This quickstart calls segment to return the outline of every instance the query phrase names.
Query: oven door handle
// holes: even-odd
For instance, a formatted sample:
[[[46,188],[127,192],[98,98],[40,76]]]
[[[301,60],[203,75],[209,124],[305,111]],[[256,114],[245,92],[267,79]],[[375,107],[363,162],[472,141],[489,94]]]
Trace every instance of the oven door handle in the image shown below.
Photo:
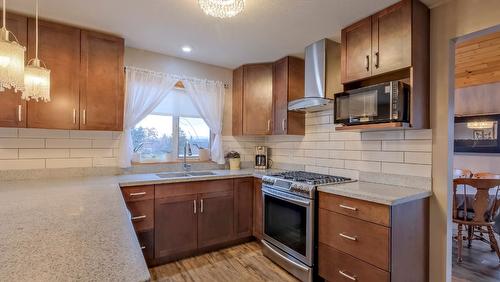
[[[303,206],[310,206],[311,202],[310,200],[301,200],[293,198],[288,198],[271,191],[269,189],[263,188],[262,191],[263,193],[276,198],[296,204]]]
[[[284,259],[291,264],[305,272],[308,272],[309,270],[309,269],[288,258],[284,256],[275,250],[269,244],[263,240],[260,242],[265,245],[265,247],[275,253],[275,255],[276,255]]]

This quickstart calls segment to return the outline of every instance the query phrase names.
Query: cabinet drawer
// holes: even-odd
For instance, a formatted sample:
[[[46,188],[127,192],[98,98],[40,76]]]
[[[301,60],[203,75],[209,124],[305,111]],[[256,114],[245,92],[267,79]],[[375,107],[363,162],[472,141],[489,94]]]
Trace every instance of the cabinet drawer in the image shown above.
[[[137,235],[138,240],[143,253],[144,257],[148,263],[154,258],[154,230],[151,230],[143,232],[138,232]]]
[[[134,226],[134,228],[137,232],[144,231],[154,228],[154,200],[146,200],[144,201],[129,202],[127,205],[131,215],[131,220]]]
[[[319,209],[319,242],[328,245],[378,267],[389,272],[390,238],[390,228],[340,214],[323,209]]]
[[[390,226],[390,207],[385,205],[351,198],[322,192],[319,193],[319,207],[328,210],[353,217],[379,224],[386,226]]]
[[[390,277],[389,273],[335,249],[324,244],[320,243],[319,248],[318,261],[319,259],[319,275],[327,281],[347,281],[352,280],[361,282],[365,281],[374,282],[390,281]]]
[[[154,199],[154,185],[146,185],[144,186],[138,186],[124,187],[121,189],[125,202],[129,202],[147,200]]]

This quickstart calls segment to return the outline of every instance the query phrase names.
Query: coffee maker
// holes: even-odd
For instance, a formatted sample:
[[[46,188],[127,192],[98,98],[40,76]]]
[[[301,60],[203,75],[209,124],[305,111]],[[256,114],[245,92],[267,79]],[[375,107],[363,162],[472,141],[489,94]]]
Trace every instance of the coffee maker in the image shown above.
[[[255,149],[255,169],[267,169],[268,167],[268,159],[267,157],[268,151],[267,147],[263,146],[257,146]]]

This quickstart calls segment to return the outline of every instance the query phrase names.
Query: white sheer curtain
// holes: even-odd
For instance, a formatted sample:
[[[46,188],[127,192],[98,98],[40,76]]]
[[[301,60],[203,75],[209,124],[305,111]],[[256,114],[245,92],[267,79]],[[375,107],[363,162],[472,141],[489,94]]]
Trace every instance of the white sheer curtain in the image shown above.
[[[180,79],[184,85],[186,92],[190,98],[201,116],[209,127],[211,131],[215,136],[211,148],[211,160],[219,164],[224,164],[225,160],[224,159],[222,139],[223,109],[224,111],[224,86],[222,82],[187,78]]]
[[[177,76],[130,67],[126,67],[126,95],[124,119],[124,132],[121,138],[119,161],[119,165],[123,168],[131,166],[131,162],[133,147],[131,132],[135,125],[138,123],[154,110],[171,92],[175,85],[179,80]]]

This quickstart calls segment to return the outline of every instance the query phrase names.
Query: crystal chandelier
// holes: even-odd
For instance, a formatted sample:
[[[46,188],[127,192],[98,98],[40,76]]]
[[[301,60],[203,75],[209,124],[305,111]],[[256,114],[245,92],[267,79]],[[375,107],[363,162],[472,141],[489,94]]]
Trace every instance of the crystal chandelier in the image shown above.
[[[200,7],[206,14],[214,17],[223,18],[227,18],[235,16],[243,11],[245,4],[245,0],[197,0]]]
[[[25,89],[22,94],[22,99],[27,100],[33,100],[37,101],[41,100],[45,102],[50,102],[50,71],[46,67],[42,67],[40,59],[38,57],[38,0],[36,0],[36,31],[35,54],[35,58],[30,60],[27,65],[25,70],[24,79]]]
[[[6,29],[6,7],[5,0],[3,0],[3,25],[0,31],[0,92],[9,89],[13,88],[15,92],[24,90],[24,56],[26,48],[20,45],[14,35]],[[14,37],[13,41],[9,41],[9,35]]]

